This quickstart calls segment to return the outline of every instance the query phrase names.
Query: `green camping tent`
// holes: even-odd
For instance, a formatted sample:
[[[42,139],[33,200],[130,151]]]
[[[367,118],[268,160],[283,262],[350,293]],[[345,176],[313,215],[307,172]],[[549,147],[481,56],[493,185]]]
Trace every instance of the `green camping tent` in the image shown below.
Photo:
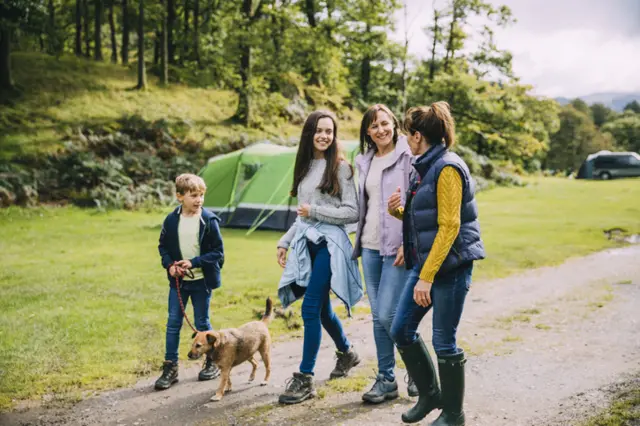
[[[297,147],[286,147],[266,142],[255,144],[240,150],[210,158],[206,166],[201,170],[200,175],[207,183],[207,191],[205,195],[204,207],[220,216],[222,226],[238,228],[247,228],[251,231],[258,229],[287,230],[296,218],[297,200],[290,196]],[[353,164],[358,151],[358,143],[353,141],[345,142],[340,142],[341,148],[348,160]]]

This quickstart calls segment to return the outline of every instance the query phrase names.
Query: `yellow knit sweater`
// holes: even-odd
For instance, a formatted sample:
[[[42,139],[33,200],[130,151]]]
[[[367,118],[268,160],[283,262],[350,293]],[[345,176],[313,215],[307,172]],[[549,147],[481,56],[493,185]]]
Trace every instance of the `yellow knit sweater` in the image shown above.
[[[460,214],[462,199],[462,182],[461,177],[457,170],[452,166],[448,166],[443,168],[438,180],[437,185],[438,225],[438,230],[431,250],[424,265],[421,270],[420,277],[423,281],[433,282],[436,274],[447,256],[460,230],[461,219]],[[403,206],[394,211],[388,212],[398,219],[402,219],[404,211]]]

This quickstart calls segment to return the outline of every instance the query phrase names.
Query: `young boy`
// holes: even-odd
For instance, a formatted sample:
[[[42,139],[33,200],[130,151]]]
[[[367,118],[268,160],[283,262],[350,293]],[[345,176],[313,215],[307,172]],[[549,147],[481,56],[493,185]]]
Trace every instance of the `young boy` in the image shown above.
[[[185,307],[190,298],[193,307],[194,325],[198,331],[210,330],[209,309],[212,290],[221,286],[220,271],[224,262],[223,243],[218,223],[219,219],[216,215],[207,211],[202,208],[206,186],[202,178],[192,174],[182,174],[176,178],[176,193],[180,205],[166,217],[160,235],[158,248],[163,266],[167,272],[170,286],[168,302],[168,317],[166,335],[166,350],[162,376],[155,383],[155,389],[160,390],[167,389],[178,380],[178,348],[183,317],[177,293],[179,291]],[[205,368],[199,373],[198,380],[210,380],[220,376],[219,368],[207,357]],[[176,288],[176,274],[179,278],[187,270],[191,270],[193,278],[186,276],[180,278],[181,288]]]

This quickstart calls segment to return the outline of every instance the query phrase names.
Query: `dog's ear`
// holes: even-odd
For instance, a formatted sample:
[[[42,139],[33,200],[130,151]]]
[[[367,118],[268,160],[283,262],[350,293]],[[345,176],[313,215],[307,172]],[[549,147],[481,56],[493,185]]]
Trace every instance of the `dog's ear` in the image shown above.
[[[216,345],[216,341],[218,340],[216,335],[212,333],[207,333],[206,335],[207,343],[210,345],[215,347]]]
[[[220,346],[224,344],[226,340],[224,334],[220,333],[211,332],[207,334],[207,340],[208,344],[212,346],[214,349],[218,349]]]
[[[193,339],[196,337],[197,333],[198,332],[193,332],[192,336],[190,337]]]
[[[214,345],[213,344],[214,349],[218,349],[220,346],[225,344],[226,342],[226,338],[224,334],[219,332],[218,337]]]

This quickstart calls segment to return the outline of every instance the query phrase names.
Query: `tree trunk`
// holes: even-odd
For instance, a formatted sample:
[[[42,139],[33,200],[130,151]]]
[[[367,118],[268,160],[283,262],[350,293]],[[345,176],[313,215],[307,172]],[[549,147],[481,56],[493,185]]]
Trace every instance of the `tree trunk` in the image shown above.
[[[52,55],[57,53],[57,42],[55,24],[55,8],[53,0],[48,0],[48,15],[47,34],[48,46],[47,44],[48,53]]]
[[[160,48],[161,40],[160,42],[161,36],[160,31],[156,29],[155,32],[155,36],[153,42],[153,63],[154,67],[158,65],[160,61]]]
[[[312,28],[316,28],[317,24],[316,17],[315,19],[316,9],[316,0],[305,0],[305,13],[306,13],[309,24]]]
[[[122,0],[123,27],[122,32],[122,63],[127,66],[129,62],[129,50],[130,20],[128,8],[128,0]]]
[[[103,59],[102,53],[101,36],[102,18],[103,8],[103,4],[102,0],[95,0],[95,17],[94,50],[94,59],[97,61],[102,61]]]
[[[167,32],[168,58],[169,64],[175,64],[175,51],[174,30],[176,19],[175,0],[168,0],[167,5]]]
[[[10,52],[11,48],[11,33],[10,29],[0,25],[0,89],[9,90],[13,88],[13,84],[11,70]]]
[[[200,32],[199,23],[199,0],[194,0],[194,18],[193,51],[193,58],[197,63],[199,68],[201,66],[201,60],[199,50],[199,30]]]
[[[81,0],[76,0],[75,9],[75,45],[74,52],[76,56],[82,56],[82,7]]]
[[[239,44],[241,54],[240,63],[240,72],[242,84],[238,92],[239,97],[237,110],[234,117],[237,121],[245,125],[249,125],[251,121],[251,89],[250,85],[251,75],[251,46],[247,37],[242,37]],[[244,25],[250,25],[252,5],[252,0],[243,0],[243,4],[242,9],[246,24]]]
[[[406,111],[407,101],[407,72],[408,50],[409,41],[408,30],[408,24],[407,7],[406,0],[403,4],[404,24],[404,43],[402,56],[401,60],[402,62],[401,85],[401,110],[402,112]],[[390,74],[393,75],[393,72]]]
[[[361,67],[361,90],[362,96],[365,101],[368,101],[369,95],[369,87],[371,70],[370,63],[370,59],[367,55],[363,59]]]
[[[314,33],[317,26],[316,13],[316,0],[305,0],[305,12],[309,25]],[[309,83],[313,85],[320,85],[320,78],[318,72],[313,65],[308,65],[312,68],[308,70],[310,74],[310,78]],[[315,56],[316,54],[315,44],[312,44],[310,54]],[[313,62],[309,61],[307,62],[310,64]]]
[[[454,1],[453,10],[453,15],[452,20],[450,26],[448,42],[444,65],[444,70],[447,74],[449,71],[450,61],[452,61],[454,56],[454,29],[458,19],[457,14],[458,10]]]
[[[90,59],[91,55],[91,50],[90,39],[91,41],[90,32],[90,22],[89,5],[88,0],[83,0],[83,10],[84,28],[85,50],[85,56]]]
[[[167,17],[166,0],[161,0],[162,11],[161,16],[161,40],[160,44],[161,56],[161,64],[160,83],[163,85],[167,85],[169,81],[168,72],[168,40],[167,21]]]
[[[112,47],[111,62],[115,64],[117,63],[118,59],[117,49],[116,32],[114,17],[114,4],[115,0],[110,0],[109,7],[109,17],[108,15],[111,37],[111,43]]]
[[[429,80],[433,82],[435,75],[436,53],[437,42],[439,35],[439,28],[438,24],[439,16],[439,12],[434,9],[434,19],[433,36],[433,40],[431,54],[431,59],[429,69]]]
[[[139,0],[138,25],[138,80],[137,89],[146,89],[147,84],[146,77],[145,63],[144,56],[145,50],[144,27],[144,0]]]
[[[333,14],[335,10],[335,0],[327,0],[326,3],[327,17],[328,23],[326,26],[327,36],[330,42],[334,43],[333,36],[333,29],[334,25],[333,18]]]
[[[184,60],[188,59],[189,39],[189,27],[190,5],[190,0],[184,0],[184,10],[183,21],[184,25],[183,30],[183,39],[182,48],[180,56],[180,65],[184,64]]]

